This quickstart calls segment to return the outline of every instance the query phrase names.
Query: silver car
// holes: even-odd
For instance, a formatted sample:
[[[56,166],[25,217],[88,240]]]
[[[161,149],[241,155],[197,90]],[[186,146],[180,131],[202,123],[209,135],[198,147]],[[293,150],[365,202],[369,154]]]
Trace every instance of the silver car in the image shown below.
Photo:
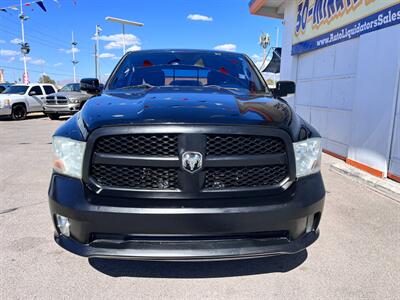
[[[43,106],[44,108],[44,112],[49,118],[53,120],[57,120],[61,115],[70,115],[75,113],[81,109],[86,101],[93,96],[88,94],[81,92],[79,83],[72,83],[66,85],[56,93],[47,96]]]

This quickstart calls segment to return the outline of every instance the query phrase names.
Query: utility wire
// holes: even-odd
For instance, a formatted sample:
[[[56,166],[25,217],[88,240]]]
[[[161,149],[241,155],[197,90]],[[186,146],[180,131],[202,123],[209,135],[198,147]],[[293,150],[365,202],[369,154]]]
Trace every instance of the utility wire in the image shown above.
[[[60,48],[65,48],[67,44],[69,46],[69,42],[67,43],[63,40],[60,38],[50,34],[37,29],[37,27],[33,26],[28,26],[27,29],[28,34],[29,32],[29,36],[28,40],[31,40],[31,36],[32,36],[37,39],[44,41],[44,42],[53,44]],[[8,33],[14,36],[15,36],[15,31],[18,31],[19,29],[12,28],[2,25],[1,27],[2,29],[6,28],[12,31],[8,31]],[[10,22],[10,24],[14,24],[15,20],[2,16],[4,17],[0,17],[0,21],[2,18]],[[91,49],[84,47],[79,47],[80,51],[83,50],[91,53]],[[37,21],[33,19],[29,19],[30,24],[31,23],[38,23]],[[45,39],[41,36],[46,36],[52,40]],[[36,33],[31,33],[30,31],[34,31]],[[48,26],[48,23],[47,25],[43,25],[44,27]],[[38,34],[42,37],[38,37],[37,35]]]
[[[41,71],[33,69],[30,68],[29,71],[31,72],[43,74],[44,73],[52,75],[61,76],[71,76],[71,74],[65,73],[61,73],[49,72]],[[23,71],[25,69],[16,67],[4,66],[0,65],[0,68],[7,69],[17,70],[21,70]],[[76,74],[80,77],[84,77],[84,76],[80,74]]]
[[[31,41],[43,45],[47,47],[55,49],[59,51],[60,51],[60,49],[70,50],[69,45],[67,44],[59,44],[39,37],[35,35],[30,34],[28,39],[26,40]],[[3,29],[5,28],[0,28],[0,31],[10,34],[11,36],[15,36],[15,34],[9,30],[9,28]],[[81,50],[83,49],[79,47],[79,52],[89,53],[85,50]]]

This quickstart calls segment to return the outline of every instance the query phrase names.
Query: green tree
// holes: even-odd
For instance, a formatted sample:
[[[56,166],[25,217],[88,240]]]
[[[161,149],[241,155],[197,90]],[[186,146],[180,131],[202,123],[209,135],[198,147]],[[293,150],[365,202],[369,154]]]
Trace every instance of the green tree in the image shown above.
[[[43,74],[39,79],[39,81],[37,82],[42,83],[46,83],[55,85],[57,83],[47,75]]]

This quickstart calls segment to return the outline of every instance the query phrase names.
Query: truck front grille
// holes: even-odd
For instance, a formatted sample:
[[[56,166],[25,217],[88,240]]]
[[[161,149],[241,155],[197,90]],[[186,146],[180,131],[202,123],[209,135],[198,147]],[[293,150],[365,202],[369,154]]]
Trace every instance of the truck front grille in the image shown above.
[[[162,135],[156,135],[150,134],[148,135],[128,135],[106,136],[100,138],[97,142],[95,150],[97,152],[119,154],[141,155],[146,156],[154,156],[167,157],[178,156],[178,140],[176,134]]]
[[[281,139],[273,137],[258,136],[228,135],[207,135],[207,147],[206,151],[207,155],[255,155],[260,154],[281,153],[285,151],[285,145]]]
[[[54,96],[47,96],[46,99],[46,104],[51,105],[64,105],[68,103],[68,99],[64,96],[56,96],[52,95]]]
[[[120,188],[151,190],[175,190],[178,188],[177,183],[177,170],[172,168],[142,167],[132,167],[109,165],[94,165],[92,168],[92,174],[98,183],[104,186]]]
[[[216,192],[215,197],[221,197],[221,192],[254,191],[282,188],[285,182],[293,180],[294,161],[288,151],[291,141],[287,133],[279,129],[249,128],[244,132],[233,134],[233,127],[225,126],[190,126],[162,126],[150,126],[100,128],[88,144],[87,150],[90,158],[85,171],[84,180],[103,190],[123,189],[132,191],[175,192],[178,198],[185,193],[189,195]],[[188,151],[202,153],[202,168],[194,172],[190,172],[183,167],[183,154]]]
[[[288,171],[286,165],[271,165],[273,166],[250,167],[232,167],[210,168],[206,170],[205,182],[204,187],[210,190],[218,190],[230,188],[252,188],[277,185],[283,181],[287,177]]]

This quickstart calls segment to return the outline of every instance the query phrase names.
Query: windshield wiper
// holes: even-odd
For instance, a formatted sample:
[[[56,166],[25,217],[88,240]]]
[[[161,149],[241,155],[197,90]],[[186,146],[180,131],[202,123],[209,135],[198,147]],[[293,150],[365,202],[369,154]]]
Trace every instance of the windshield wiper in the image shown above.
[[[204,87],[218,88],[218,89],[233,90],[238,91],[239,89],[240,88],[226,87],[225,87],[217,85],[205,85]],[[246,88],[241,88],[244,89]]]
[[[135,88],[144,89],[149,89],[154,87],[154,86],[150,84],[144,83],[145,84],[135,85],[127,86],[120,88],[123,89],[131,89]]]

